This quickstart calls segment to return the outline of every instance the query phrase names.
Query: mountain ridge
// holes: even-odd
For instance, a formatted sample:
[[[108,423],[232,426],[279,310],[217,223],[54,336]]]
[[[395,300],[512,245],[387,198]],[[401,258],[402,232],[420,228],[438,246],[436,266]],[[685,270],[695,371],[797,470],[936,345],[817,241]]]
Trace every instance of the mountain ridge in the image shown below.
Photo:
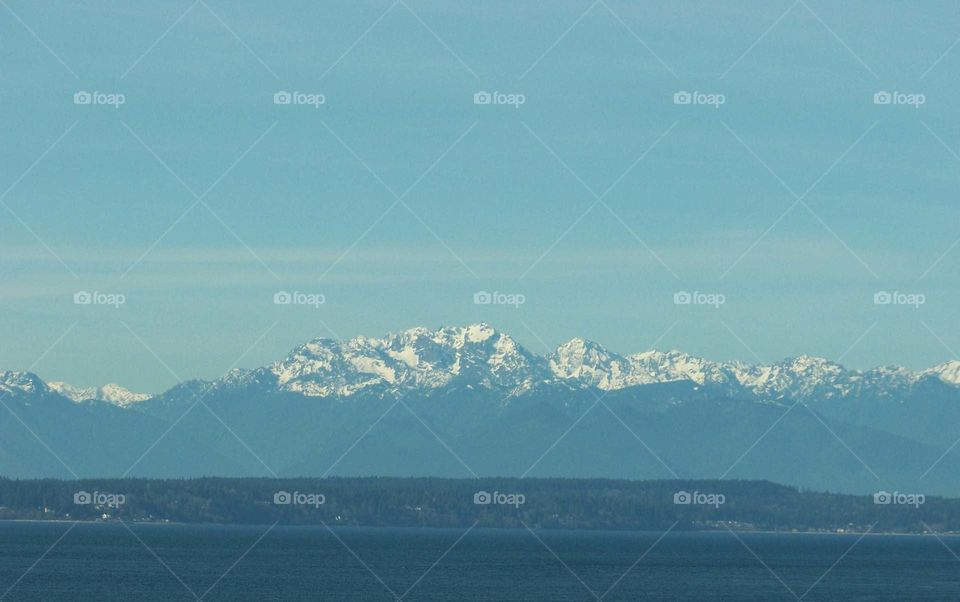
[[[434,330],[420,326],[378,337],[359,336],[343,341],[317,337],[295,347],[289,354],[269,365],[247,370],[236,370],[210,382],[217,386],[230,386],[251,378],[276,386],[277,390],[297,393],[310,397],[348,397],[365,390],[381,388],[392,392],[439,389],[456,383],[521,393],[543,385],[560,383],[575,387],[593,387],[607,392],[640,385],[688,380],[701,385],[712,384],[733,392],[743,389],[763,399],[808,398],[815,395],[831,398],[848,396],[865,387],[882,393],[908,388],[931,376],[951,385],[960,387],[960,361],[950,360],[918,372],[899,366],[882,366],[863,371],[850,369],[823,357],[802,355],[769,364],[711,360],[676,350],[650,350],[623,356],[598,343],[577,337],[561,344],[549,354],[539,355],[527,350],[508,335],[483,322],[462,326],[444,326]],[[77,387],[58,381],[45,381],[30,371],[0,371],[0,393],[18,390],[31,394],[50,390],[76,402],[96,400],[127,408],[155,396],[134,392],[112,383],[97,387]]]

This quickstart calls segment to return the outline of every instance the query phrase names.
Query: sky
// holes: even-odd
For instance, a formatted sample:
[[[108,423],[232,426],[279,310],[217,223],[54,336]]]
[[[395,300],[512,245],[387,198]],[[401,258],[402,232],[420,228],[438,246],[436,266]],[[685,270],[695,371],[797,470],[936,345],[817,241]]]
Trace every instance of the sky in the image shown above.
[[[136,390],[158,392],[185,378],[217,378],[230,368],[270,364],[307,339],[382,334],[414,327],[489,322],[538,354],[576,336],[594,340],[619,353],[675,348],[712,359],[772,362],[802,354],[825,356],[855,369],[898,363],[918,370],[957,357],[960,280],[960,77],[960,16],[951,2],[925,2],[921,11],[898,2],[627,2],[616,0],[454,3],[429,0],[271,3],[181,0],[151,3],[4,0],[0,10],[0,369],[23,369],[85,387],[114,381]],[[300,293],[290,305],[273,302],[280,291]],[[491,304],[474,303],[481,291],[499,293]],[[275,93],[291,92],[291,104],[276,104]]]

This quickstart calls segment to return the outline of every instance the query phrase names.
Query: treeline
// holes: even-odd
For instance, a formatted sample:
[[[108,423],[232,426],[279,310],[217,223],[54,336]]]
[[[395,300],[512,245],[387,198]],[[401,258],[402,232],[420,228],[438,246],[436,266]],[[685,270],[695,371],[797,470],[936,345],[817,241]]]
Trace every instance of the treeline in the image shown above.
[[[0,478],[0,519],[166,521],[192,523],[281,524],[372,526],[463,527],[476,523],[480,527],[663,530],[676,523],[675,529],[750,529],[788,531],[830,531],[923,532],[929,528],[938,532],[960,532],[960,500],[918,496],[891,491],[887,497],[859,496],[802,491],[764,481],[629,481],[594,479],[539,479],[339,478],[319,479],[204,478],[176,480],[119,479],[67,481],[59,480],[17,480]]]

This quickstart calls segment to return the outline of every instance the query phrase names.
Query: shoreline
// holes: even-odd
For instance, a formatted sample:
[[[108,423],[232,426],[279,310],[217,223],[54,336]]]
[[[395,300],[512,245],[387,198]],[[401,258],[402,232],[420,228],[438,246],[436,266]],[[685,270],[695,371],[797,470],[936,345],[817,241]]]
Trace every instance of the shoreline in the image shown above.
[[[800,531],[795,530],[743,529],[690,529],[688,530],[671,530],[672,534],[699,534],[732,532],[738,534],[747,534],[817,536],[859,536],[960,537],[960,532],[899,532],[877,531],[846,531],[841,533],[821,530]],[[244,527],[255,528],[270,527],[271,523],[235,523],[185,522],[165,520],[156,520],[146,521],[140,520],[124,521],[118,520],[61,519],[0,519],[0,525],[8,523],[46,524],[116,525],[123,523],[131,525],[184,526],[209,527]],[[287,524],[276,524],[276,527],[331,529],[409,530],[414,531],[459,531],[470,526],[453,527],[361,525]],[[549,531],[569,533],[603,533],[620,534],[643,533],[662,534],[662,530],[648,529],[591,529],[541,528],[540,531]],[[524,531],[521,527],[477,527],[471,529],[479,531]]]

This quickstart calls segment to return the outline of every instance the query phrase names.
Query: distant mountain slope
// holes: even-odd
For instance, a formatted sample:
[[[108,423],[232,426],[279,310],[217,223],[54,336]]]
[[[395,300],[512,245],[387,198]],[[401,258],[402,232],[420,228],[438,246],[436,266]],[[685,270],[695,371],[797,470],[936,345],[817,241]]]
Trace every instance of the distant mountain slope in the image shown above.
[[[121,408],[110,403],[97,401],[78,403],[38,385],[34,393],[6,393],[0,400],[0,475],[22,478],[34,476],[69,478],[76,476],[119,476],[132,468],[130,475],[169,476],[240,475],[244,472],[235,461],[219,454],[200,438],[196,438],[176,429],[170,429],[170,423],[141,413]],[[145,453],[162,435],[164,444]]]

